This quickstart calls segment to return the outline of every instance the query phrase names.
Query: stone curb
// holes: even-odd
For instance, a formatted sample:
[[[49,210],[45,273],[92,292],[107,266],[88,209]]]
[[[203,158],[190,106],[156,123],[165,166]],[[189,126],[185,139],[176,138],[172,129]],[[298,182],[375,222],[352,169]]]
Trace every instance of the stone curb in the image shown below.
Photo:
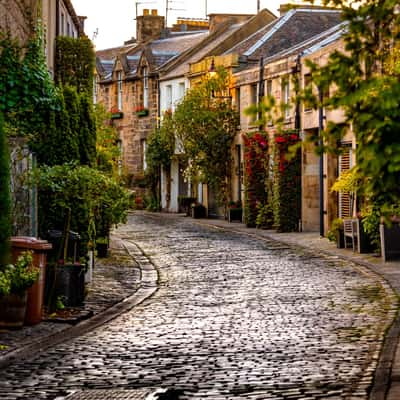
[[[396,365],[395,360],[396,351],[399,347],[400,335],[400,313],[397,312],[385,334],[378,360],[370,393],[369,400],[385,400],[390,396],[390,392],[392,372],[394,368],[400,369],[400,365]],[[216,224],[211,222],[199,221],[192,219],[193,223],[200,225],[212,227],[218,229],[240,234],[244,234],[261,239],[266,239],[292,246],[300,247],[306,250],[312,250],[303,244],[284,239],[286,238],[279,239],[265,232],[262,236],[256,232],[247,232],[245,227],[232,227]],[[366,268],[376,274],[388,284],[393,292],[397,295],[397,310],[399,307],[399,293],[392,285],[389,278],[379,271],[375,265],[365,260],[340,254],[331,250],[317,248],[318,252],[330,256],[334,256],[341,260],[348,261]]]
[[[17,361],[29,359],[36,356],[49,348],[84,334],[116,318],[120,315],[130,310],[152,296],[158,289],[158,270],[140,248],[131,242],[124,242],[123,244],[131,257],[133,257],[138,264],[141,272],[141,276],[140,285],[136,292],[119,302],[92,317],[81,322],[73,326],[68,326],[64,329],[55,333],[43,336],[20,348],[18,348],[0,357],[0,368],[4,368]]]

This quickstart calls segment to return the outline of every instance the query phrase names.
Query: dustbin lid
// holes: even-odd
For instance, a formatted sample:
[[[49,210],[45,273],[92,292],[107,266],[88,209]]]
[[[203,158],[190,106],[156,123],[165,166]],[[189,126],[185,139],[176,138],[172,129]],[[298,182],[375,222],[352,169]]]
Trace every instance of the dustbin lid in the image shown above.
[[[11,246],[17,248],[21,248],[35,250],[49,250],[52,248],[52,244],[45,240],[39,239],[35,237],[21,236],[14,236],[16,237],[11,237]]]
[[[59,230],[50,230],[47,232],[49,240],[50,239],[57,239],[62,237],[63,236],[63,232]],[[80,236],[77,232],[71,231],[69,231],[69,240],[73,240],[75,241],[80,240],[81,237]]]

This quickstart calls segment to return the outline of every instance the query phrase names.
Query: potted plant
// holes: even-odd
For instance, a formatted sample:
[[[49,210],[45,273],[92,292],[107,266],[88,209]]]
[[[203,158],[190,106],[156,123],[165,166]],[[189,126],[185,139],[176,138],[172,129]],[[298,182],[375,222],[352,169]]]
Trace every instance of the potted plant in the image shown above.
[[[333,241],[336,242],[337,248],[344,248],[345,246],[344,239],[345,241],[344,233],[343,220],[340,218],[335,218],[331,223],[330,229],[328,232],[327,237],[329,241]]]
[[[364,228],[364,221],[362,220],[361,213],[356,211],[356,203],[355,198],[360,185],[360,176],[355,166],[349,170],[341,174],[340,176],[333,185],[331,189],[332,192],[336,192],[349,193],[350,197],[350,207],[351,217],[345,217],[343,223],[346,226],[350,226],[349,218],[352,222],[350,223],[355,226],[353,234],[349,235],[345,226],[344,232],[345,237],[347,236],[351,237],[354,242],[353,247],[357,249],[359,253],[368,253],[372,251],[371,238]]]
[[[400,205],[390,207],[390,210],[385,214],[391,216],[385,218],[381,216],[380,221],[379,230],[380,234],[381,254],[384,261],[396,260],[400,259]]]
[[[206,216],[206,207],[200,203],[196,202],[191,204],[191,214],[192,218],[197,218],[195,219],[201,218],[205,218]]]
[[[113,107],[111,110],[111,119],[119,119],[123,118],[123,112],[119,109],[117,107]]]
[[[19,328],[23,326],[25,315],[27,300],[27,290],[37,281],[39,274],[39,269],[32,266],[32,252],[23,252],[18,258],[16,264],[9,264],[1,267],[0,272],[0,326],[4,328]]]
[[[139,117],[144,117],[149,115],[149,110],[142,105],[135,107],[135,114]]]
[[[228,214],[228,221],[231,222],[235,221],[242,222],[242,216],[243,212],[242,207],[242,203],[239,199],[238,201],[230,201],[228,204],[228,210],[227,208]]]
[[[96,238],[96,243],[97,257],[101,258],[105,258],[108,256],[109,242],[109,238],[107,237],[100,237]]]

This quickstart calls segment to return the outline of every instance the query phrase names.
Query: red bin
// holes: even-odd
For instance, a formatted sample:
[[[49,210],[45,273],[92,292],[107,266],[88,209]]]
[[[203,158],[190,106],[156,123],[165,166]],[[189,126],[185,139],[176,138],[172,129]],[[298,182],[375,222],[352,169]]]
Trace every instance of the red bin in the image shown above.
[[[39,323],[42,319],[42,313],[44,293],[45,280],[47,251],[51,249],[52,245],[45,240],[38,239],[34,237],[16,236],[18,237],[11,237],[12,257],[14,264],[20,254],[25,251],[32,251],[33,262],[33,266],[39,269],[39,277],[32,287],[28,289],[27,307],[25,317],[25,324],[32,325]]]

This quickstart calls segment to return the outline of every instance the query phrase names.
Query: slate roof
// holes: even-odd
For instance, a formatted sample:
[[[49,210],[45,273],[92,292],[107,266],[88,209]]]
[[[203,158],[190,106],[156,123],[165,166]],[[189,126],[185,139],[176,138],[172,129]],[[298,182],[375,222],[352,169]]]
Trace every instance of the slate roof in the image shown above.
[[[307,9],[296,8],[289,11],[287,13],[263,28],[245,40],[225,52],[225,54],[236,53],[245,56],[249,59],[259,59],[261,56],[267,58],[281,52],[307,40],[333,27],[341,22],[341,14],[339,10]]]
[[[120,57],[121,63],[124,69],[126,77],[134,77],[137,72],[137,68],[143,53],[145,52],[150,63],[153,71],[160,67],[189,48],[193,47],[208,35],[208,31],[194,31],[175,34],[174,33],[165,38],[156,39],[140,45],[135,44],[109,49],[103,50],[96,52],[97,62],[97,70],[103,81],[111,78],[116,58]]]
[[[200,45],[195,53],[188,57],[184,62],[177,66],[171,71],[162,76],[162,79],[169,79],[172,77],[181,76],[189,72],[190,65],[188,64],[194,63],[200,60],[212,51],[216,47],[223,42],[229,37],[238,29],[246,23],[244,21],[243,23],[235,24],[227,26],[222,32],[218,32],[218,35],[215,35],[215,38],[207,43],[206,42],[211,36],[208,32],[204,39],[205,44],[202,46]]]

